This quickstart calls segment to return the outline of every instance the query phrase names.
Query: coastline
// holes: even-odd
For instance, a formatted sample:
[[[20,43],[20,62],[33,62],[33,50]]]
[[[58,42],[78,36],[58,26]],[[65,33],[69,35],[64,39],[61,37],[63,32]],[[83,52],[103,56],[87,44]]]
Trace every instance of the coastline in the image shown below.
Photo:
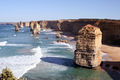
[[[110,59],[105,59],[105,61],[120,61],[120,47],[113,46],[102,44],[101,49],[103,55],[107,55]],[[62,35],[62,36],[67,39],[69,40],[69,44],[73,45],[73,48],[75,48],[76,42],[74,38],[76,37],[72,35],[71,37],[70,34],[65,32],[65,33],[64,35],[64,31]]]
[[[101,49],[102,61],[101,68],[105,70],[111,71],[115,72],[114,71],[118,73],[119,75],[120,73],[120,69],[119,71],[120,67],[119,64],[120,66],[120,47],[113,46],[102,44]],[[75,50],[76,41],[75,40],[75,36],[70,36],[69,32],[67,35],[66,31],[64,35],[64,31],[62,35],[62,36],[66,36],[63,38],[67,38],[65,39],[69,40],[69,44],[73,47],[73,50]]]

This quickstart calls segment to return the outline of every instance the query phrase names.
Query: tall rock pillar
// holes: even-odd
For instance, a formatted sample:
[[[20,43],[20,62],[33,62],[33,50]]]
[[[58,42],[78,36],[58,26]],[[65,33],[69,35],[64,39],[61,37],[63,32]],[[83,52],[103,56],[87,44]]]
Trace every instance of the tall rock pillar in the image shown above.
[[[17,33],[19,31],[18,24],[14,24],[15,30]]]
[[[32,34],[36,36],[40,34],[40,29],[41,31],[40,25],[38,23],[34,23],[32,31]]]
[[[102,33],[99,28],[91,25],[87,25],[85,26],[79,31],[79,35],[77,39],[76,45],[76,49],[74,53],[75,56],[74,57],[75,63],[80,66],[91,68],[92,68],[96,67],[100,65],[102,59],[101,54],[101,47]]]

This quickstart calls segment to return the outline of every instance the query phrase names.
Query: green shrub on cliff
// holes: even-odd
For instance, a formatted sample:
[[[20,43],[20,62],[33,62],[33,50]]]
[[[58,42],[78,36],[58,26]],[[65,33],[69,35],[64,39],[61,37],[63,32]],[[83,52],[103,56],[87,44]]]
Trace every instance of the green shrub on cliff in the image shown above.
[[[0,80],[24,80],[24,78],[17,79],[13,74],[11,70],[6,67],[7,68],[3,69],[1,74],[0,75]]]
[[[11,70],[6,67],[7,68],[3,69],[1,74],[0,75],[0,80],[17,80],[14,76]]]

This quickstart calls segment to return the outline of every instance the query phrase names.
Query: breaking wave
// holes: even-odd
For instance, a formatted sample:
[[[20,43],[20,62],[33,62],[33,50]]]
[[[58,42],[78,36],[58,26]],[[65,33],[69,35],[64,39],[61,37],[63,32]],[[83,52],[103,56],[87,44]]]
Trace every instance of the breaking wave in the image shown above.
[[[19,78],[29,70],[37,66],[35,65],[38,64],[41,60],[40,59],[42,56],[41,49],[39,46],[36,48],[31,49],[31,52],[35,54],[33,55],[25,55],[17,56],[5,57],[1,57],[0,60],[0,71],[1,73],[2,69],[8,66],[12,71],[14,75],[18,78]]]
[[[5,46],[7,43],[7,41],[2,41],[4,42],[0,42],[0,46]]]

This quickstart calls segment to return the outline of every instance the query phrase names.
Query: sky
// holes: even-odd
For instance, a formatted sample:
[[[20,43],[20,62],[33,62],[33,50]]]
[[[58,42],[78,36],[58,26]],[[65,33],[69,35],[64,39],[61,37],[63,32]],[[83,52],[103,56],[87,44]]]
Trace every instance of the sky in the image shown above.
[[[50,20],[67,19],[72,19],[87,18],[91,18],[108,19],[120,19],[120,0],[0,0],[0,22],[11,22],[24,21],[41,20]]]

